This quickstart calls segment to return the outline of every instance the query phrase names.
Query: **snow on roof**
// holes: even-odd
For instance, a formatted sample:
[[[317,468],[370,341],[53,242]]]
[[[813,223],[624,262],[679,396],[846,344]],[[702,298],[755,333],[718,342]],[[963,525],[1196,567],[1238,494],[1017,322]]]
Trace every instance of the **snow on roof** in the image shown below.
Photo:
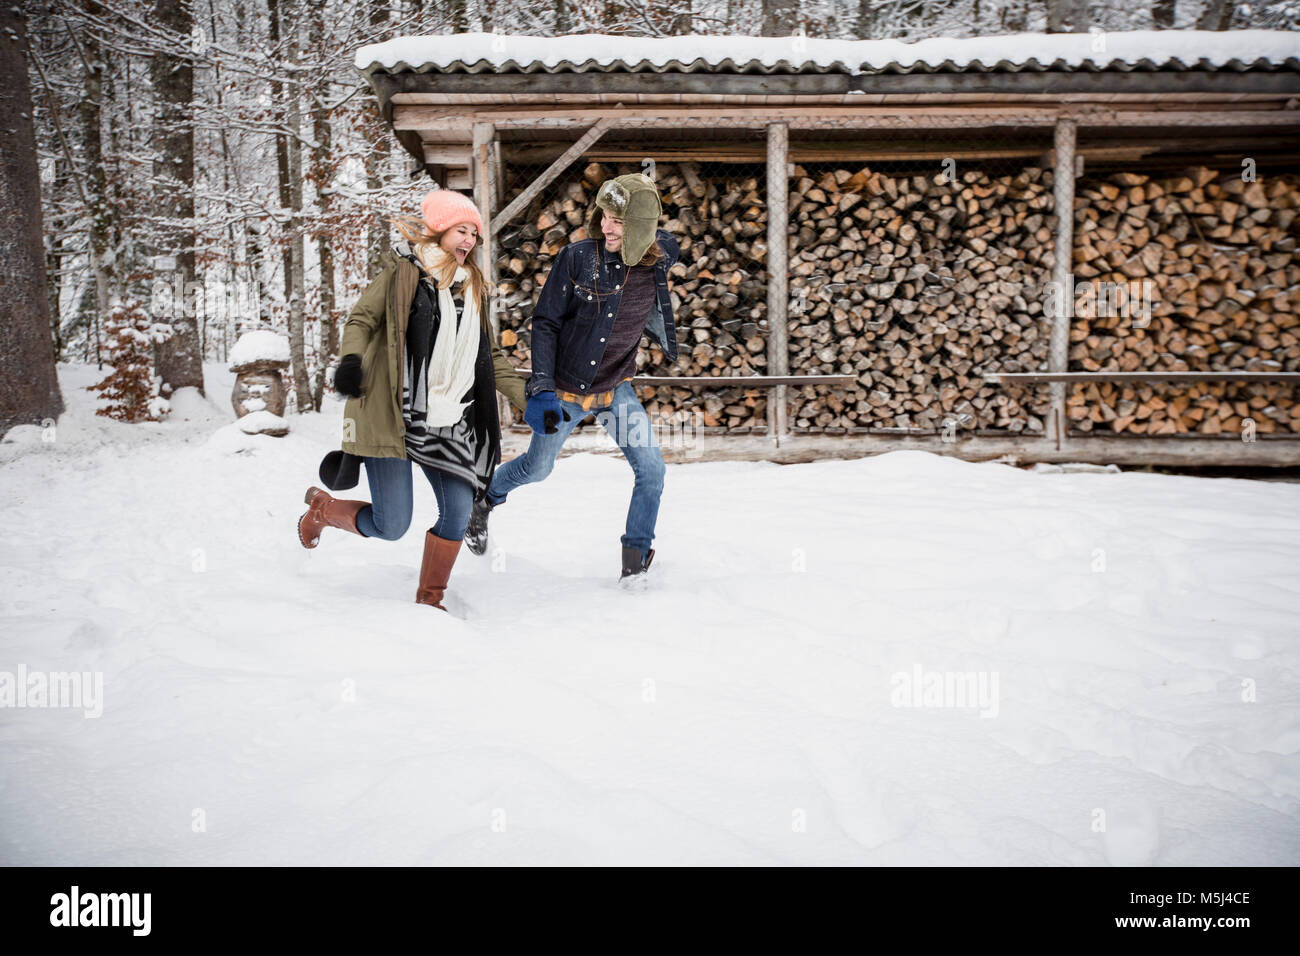
[[[290,360],[288,341],[283,335],[269,330],[253,330],[242,334],[229,353],[228,368],[232,371],[257,362],[279,362],[287,364]]]
[[[680,36],[657,38],[589,34],[543,37],[480,33],[402,37],[357,49],[355,66],[363,71],[480,72],[507,70],[538,72],[627,70],[641,72],[728,70],[875,73],[879,72],[994,71],[1029,69],[1117,69],[1287,67],[1300,70],[1300,32],[1263,30],[1212,31],[1170,30],[1047,34],[1023,33],[960,39],[934,38],[917,41],[816,39],[804,37]]]

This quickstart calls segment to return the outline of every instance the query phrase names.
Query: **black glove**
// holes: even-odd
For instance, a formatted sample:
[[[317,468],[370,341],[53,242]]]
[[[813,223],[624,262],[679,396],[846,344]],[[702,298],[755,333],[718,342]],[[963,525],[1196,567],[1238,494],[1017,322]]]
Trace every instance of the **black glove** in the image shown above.
[[[552,434],[557,433],[560,416],[553,411],[545,411],[544,416],[545,434]],[[561,409],[561,413],[565,422],[570,421],[570,414],[565,410]]]
[[[362,357],[358,354],[350,354],[343,357],[335,373],[334,384],[336,391],[346,396],[357,398],[361,397],[362,367]]]

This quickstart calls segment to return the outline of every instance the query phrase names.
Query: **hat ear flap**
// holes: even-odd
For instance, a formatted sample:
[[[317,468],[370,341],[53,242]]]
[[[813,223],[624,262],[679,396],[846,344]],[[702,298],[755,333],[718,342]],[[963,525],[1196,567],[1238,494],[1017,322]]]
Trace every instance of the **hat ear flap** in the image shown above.
[[[624,263],[629,267],[638,265],[652,244],[655,240],[655,224],[647,219],[628,220],[624,233],[621,249],[621,253]]]
[[[662,203],[657,193],[650,191],[644,191],[633,195],[627,219],[628,218],[654,219],[656,223],[662,214]]]

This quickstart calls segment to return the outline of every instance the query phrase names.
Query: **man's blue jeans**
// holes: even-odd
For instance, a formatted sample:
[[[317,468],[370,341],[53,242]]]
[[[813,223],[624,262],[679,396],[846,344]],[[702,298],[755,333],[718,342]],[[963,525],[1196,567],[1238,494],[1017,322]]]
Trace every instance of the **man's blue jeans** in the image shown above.
[[[435,492],[439,514],[437,522],[431,529],[436,536],[450,540],[461,540],[464,536],[473,502],[473,487],[463,479],[405,459],[364,457],[364,463],[371,494],[371,505],[357,513],[357,528],[366,536],[392,540],[400,539],[408,529],[412,519],[413,503],[412,466],[420,467]]]
[[[495,504],[501,503],[511,491],[524,484],[543,480],[550,474],[559,451],[575,427],[588,414],[593,413],[620,448],[634,472],[634,485],[622,542],[623,546],[640,548],[644,559],[652,543],[664,482],[665,466],[649,417],[630,383],[625,381],[615,388],[611,405],[585,411],[578,404],[561,400],[561,404],[570,417],[568,421],[561,420],[554,435],[533,433],[527,453],[497,468],[488,490],[488,498]]]

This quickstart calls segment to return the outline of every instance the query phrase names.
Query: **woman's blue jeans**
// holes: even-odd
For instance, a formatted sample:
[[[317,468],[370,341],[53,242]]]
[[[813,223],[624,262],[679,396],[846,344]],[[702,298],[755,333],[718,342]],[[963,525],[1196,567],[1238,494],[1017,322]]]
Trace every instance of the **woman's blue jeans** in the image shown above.
[[[371,494],[371,505],[357,514],[357,528],[366,536],[392,540],[400,539],[408,529],[412,519],[413,503],[412,462],[406,459],[364,457],[364,463]],[[470,482],[430,467],[418,464],[435,492],[439,514],[437,522],[431,529],[436,536],[451,540],[463,539],[473,504],[474,490]]]

